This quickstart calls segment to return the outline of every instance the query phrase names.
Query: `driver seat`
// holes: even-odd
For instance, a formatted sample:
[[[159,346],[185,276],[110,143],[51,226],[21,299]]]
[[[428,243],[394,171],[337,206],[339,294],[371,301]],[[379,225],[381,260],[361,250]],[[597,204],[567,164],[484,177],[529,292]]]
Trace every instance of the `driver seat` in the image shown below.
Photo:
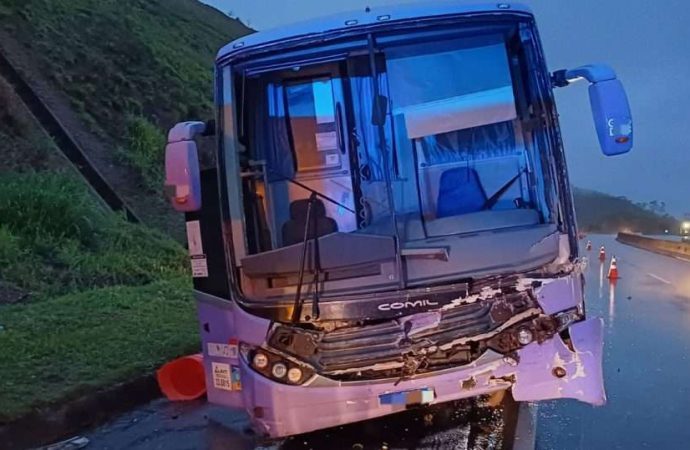
[[[283,246],[291,245],[303,242],[309,203],[309,199],[302,199],[291,202],[289,207],[290,213],[290,220],[284,223],[282,229],[282,238]],[[316,221],[316,230],[314,230],[314,225],[310,222],[308,236],[310,239],[332,233],[337,232],[338,230],[337,222],[333,219],[326,216],[326,209],[321,199],[315,199],[312,208],[312,216],[309,222]]]
[[[447,170],[442,173],[440,178],[436,217],[439,218],[464,214],[481,211],[487,200],[487,197],[478,175],[475,169],[467,167],[460,167]]]

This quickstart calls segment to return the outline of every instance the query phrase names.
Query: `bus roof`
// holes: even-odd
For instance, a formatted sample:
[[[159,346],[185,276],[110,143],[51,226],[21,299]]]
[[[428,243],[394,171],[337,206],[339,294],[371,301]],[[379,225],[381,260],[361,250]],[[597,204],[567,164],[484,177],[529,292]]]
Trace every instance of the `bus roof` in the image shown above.
[[[493,12],[518,12],[531,14],[530,8],[525,5],[517,3],[492,3],[468,5],[462,4],[457,0],[437,0],[429,2],[373,7],[311,19],[251,34],[237,39],[222,47],[217,55],[217,59],[223,59],[235,53],[243,52],[252,47],[257,47],[291,38],[305,37],[311,35],[341,30],[352,30],[386,22],[391,22],[426,18],[438,16]]]

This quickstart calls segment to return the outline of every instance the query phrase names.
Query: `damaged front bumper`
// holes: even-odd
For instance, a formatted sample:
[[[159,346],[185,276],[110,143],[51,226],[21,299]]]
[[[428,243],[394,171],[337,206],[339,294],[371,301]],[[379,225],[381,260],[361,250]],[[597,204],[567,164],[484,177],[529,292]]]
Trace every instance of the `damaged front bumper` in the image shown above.
[[[429,403],[439,403],[486,394],[512,388],[513,397],[520,402],[562,398],[571,398],[600,406],[606,402],[602,372],[603,326],[601,319],[590,319],[569,326],[570,343],[565,343],[558,333],[543,343],[534,342],[517,351],[517,359],[506,358],[492,351],[488,351],[474,362],[465,366],[403,380],[380,380],[376,382],[329,382],[320,383],[318,378],[305,386],[293,386],[277,383],[255,372],[245,361],[241,362],[243,403],[257,428],[269,437],[276,438],[374,418],[403,410],[407,406],[382,402],[381,396],[389,393],[424,389],[434,391],[433,400]]]

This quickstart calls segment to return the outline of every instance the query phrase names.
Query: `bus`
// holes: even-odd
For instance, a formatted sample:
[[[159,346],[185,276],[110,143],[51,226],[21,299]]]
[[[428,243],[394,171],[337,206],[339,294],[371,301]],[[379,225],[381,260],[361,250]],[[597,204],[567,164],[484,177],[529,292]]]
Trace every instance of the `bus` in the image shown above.
[[[209,402],[231,408],[244,408],[261,436],[277,438],[374,418],[417,407],[507,391],[518,401],[571,398],[599,406],[606,402],[602,371],[603,328],[601,319],[585,316],[583,264],[578,252],[578,234],[553,90],[579,80],[587,81],[596,135],[604,155],[624,154],[632,148],[632,120],[625,92],[613,69],[603,64],[548,71],[534,17],[526,6],[504,3],[469,6],[454,1],[364,9],[251,34],[225,45],[215,61],[216,120],[183,122],[170,129],[166,151],[166,192],[174,209],[184,212]],[[197,136],[215,136],[214,163],[201,168]]]

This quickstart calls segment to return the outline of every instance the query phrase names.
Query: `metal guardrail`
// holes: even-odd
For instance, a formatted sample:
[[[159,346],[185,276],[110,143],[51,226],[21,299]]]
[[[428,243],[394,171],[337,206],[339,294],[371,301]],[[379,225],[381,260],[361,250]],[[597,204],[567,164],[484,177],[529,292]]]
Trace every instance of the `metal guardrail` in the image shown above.
[[[617,236],[616,240],[622,243],[664,255],[690,260],[690,243],[679,241],[666,240],[648,237],[640,235],[620,232]]]
[[[116,211],[123,211],[128,221],[133,222],[140,222],[139,218],[110,185],[96,168],[76,141],[61,123],[56,116],[34,91],[29,84],[2,53],[0,53],[0,76],[4,77],[13,87],[18,96],[47,133],[53,140],[58,148],[80,173],[98,196],[104,201],[107,206]]]

